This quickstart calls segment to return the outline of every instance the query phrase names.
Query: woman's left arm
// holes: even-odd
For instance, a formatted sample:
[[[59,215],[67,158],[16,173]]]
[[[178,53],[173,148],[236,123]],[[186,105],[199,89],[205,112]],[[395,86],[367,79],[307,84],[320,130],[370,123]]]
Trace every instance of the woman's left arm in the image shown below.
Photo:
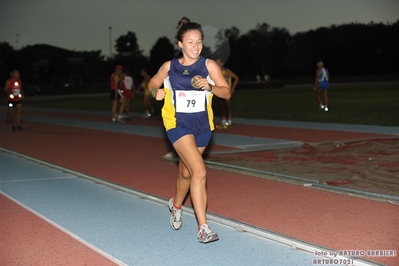
[[[224,76],[219,65],[213,60],[208,58],[207,62],[207,66],[206,64],[209,74],[210,78],[215,82],[215,85],[211,85],[210,90],[212,93],[221,98],[225,99],[229,99],[231,96],[231,89],[230,89]]]
[[[228,69],[226,69],[226,74],[233,79],[233,83],[231,88],[232,92],[232,94],[233,94],[236,87],[238,83],[239,79],[238,75],[235,74],[232,70]]]

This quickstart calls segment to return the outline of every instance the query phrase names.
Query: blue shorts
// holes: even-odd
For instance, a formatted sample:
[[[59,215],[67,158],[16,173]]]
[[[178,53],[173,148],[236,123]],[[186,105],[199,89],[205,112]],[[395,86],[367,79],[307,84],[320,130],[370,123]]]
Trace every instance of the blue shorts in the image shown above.
[[[320,83],[319,85],[318,83],[318,88],[322,89],[320,90],[325,90],[329,89],[329,84],[327,83]]]
[[[186,135],[194,135],[196,142],[197,147],[204,147],[208,146],[211,136],[212,135],[211,131],[205,132],[207,133],[199,134],[195,135],[191,130],[185,127],[178,127],[171,129],[166,132],[168,137],[172,144],[174,144],[177,140]]]

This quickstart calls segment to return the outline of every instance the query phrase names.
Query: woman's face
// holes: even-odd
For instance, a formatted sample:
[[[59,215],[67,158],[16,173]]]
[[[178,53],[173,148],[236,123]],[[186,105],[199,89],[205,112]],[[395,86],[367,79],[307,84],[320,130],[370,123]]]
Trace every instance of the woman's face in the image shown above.
[[[181,42],[180,41],[178,42],[179,46],[182,50],[183,54],[192,59],[195,59],[199,57],[201,53],[203,47],[202,38],[201,32],[198,30],[188,30],[183,36],[183,38]]]
[[[19,71],[14,71],[12,74],[12,78],[15,79],[19,79],[20,77]]]

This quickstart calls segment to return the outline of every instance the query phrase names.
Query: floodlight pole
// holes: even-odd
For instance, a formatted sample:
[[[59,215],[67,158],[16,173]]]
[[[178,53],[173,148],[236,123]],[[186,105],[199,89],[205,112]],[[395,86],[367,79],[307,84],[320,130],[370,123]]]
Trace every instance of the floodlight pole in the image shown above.
[[[109,56],[111,60],[112,57],[112,26],[109,26],[109,44],[110,54]]]
[[[16,50],[18,50],[18,39],[20,35],[17,33],[16,36]]]

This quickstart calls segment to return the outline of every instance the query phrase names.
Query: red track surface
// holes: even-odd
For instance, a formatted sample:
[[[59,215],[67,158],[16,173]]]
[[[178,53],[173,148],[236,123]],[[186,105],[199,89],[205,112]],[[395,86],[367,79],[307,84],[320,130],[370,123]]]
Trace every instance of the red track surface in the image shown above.
[[[399,250],[399,206],[388,203],[364,199],[255,177],[212,169],[208,169],[208,183],[209,211],[217,214],[333,249],[338,250]],[[12,132],[8,124],[1,124],[0,129],[1,137],[0,146],[45,161],[166,198],[170,198],[174,193],[177,168],[175,163],[160,158],[171,150],[168,142],[163,139],[126,134],[26,122],[24,132]],[[333,132],[328,137],[328,131],[324,131],[322,135],[324,139],[316,138],[313,130],[296,130],[295,140],[307,141],[311,138],[314,141],[363,138],[377,137],[382,135],[342,132]],[[283,138],[292,139],[291,130],[287,129],[256,126],[238,125],[229,133],[248,135],[252,132],[256,132],[257,136]],[[47,114],[77,119],[84,119],[108,122],[108,117],[87,115],[65,115],[47,113]],[[133,119],[130,123],[152,126],[161,126],[161,121],[153,119]],[[375,257],[370,259],[390,265],[399,265],[399,258]]]
[[[0,226],[1,230],[0,245],[0,265],[5,265],[9,266],[16,265],[112,265],[117,265],[87,246],[76,240],[22,207],[0,194]]]
[[[293,141],[312,142],[335,141],[347,140],[362,139],[377,138],[382,137],[387,135],[367,133],[347,132],[334,130],[312,129],[289,128],[283,127],[262,126],[258,125],[246,125],[244,126],[236,126],[231,130],[220,130],[216,132],[219,132],[229,134],[234,134],[254,137],[258,137],[289,140]]]

